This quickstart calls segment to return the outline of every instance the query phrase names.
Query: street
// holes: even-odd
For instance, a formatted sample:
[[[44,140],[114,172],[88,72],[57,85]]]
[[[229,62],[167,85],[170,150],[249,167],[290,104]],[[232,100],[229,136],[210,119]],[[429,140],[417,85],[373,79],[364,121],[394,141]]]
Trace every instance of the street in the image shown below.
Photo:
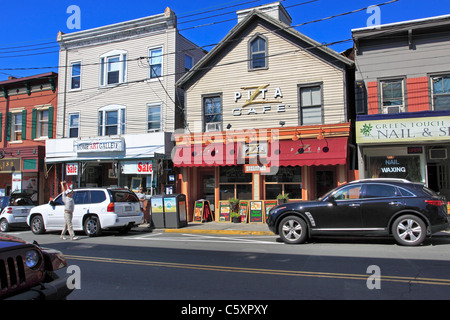
[[[447,299],[450,285],[448,270],[450,266],[450,237],[445,236],[432,238],[419,247],[404,247],[396,245],[392,239],[382,238],[320,238],[303,245],[287,245],[280,242],[277,236],[220,235],[169,233],[163,231],[139,232],[133,230],[125,235],[107,231],[99,238],[89,238],[81,234],[78,241],[61,240],[58,233],[35,235],[28,231],[10,233],[29,241],[37,240],[41,245],[60,250],[65,254],[69,265],[79,267],[80,288],[75,290],[67,299],[72,300],[180,300],[188,302],[211,300],[241,301],[248,300],[287,300],[346,299],[350,300]],[[179,308],[189,306],[182,303]],[[66,268],[58,273],[66,273]]]

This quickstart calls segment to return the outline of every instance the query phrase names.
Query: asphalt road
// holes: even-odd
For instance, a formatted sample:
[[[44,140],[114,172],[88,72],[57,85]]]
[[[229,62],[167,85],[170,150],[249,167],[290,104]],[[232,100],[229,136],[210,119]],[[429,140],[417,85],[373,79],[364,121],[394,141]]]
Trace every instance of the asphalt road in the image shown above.
[[[57,233],[34,235],[29,231],[14,233],[28,241],[37,240],[41,245],[60,250],[65,254],[69,265],[79,267],[80,287],[69,296],[68,300],[182,300],[168,310],[174,314],[185,312],[200,312],[192,307],[198,307],[207,300],[240,301],[246,305],[261,301],[292,300],[361,300],[406,300],[427,299],[436,300],[447,299],[450,292],[450,237],[440,237],[427,240],[423,246],[410,248],[398,246],[392,239],[344,238],[322,238],[303,245],[292,246],[279,242],[278,236],[259,236],[182,234],[130,232],[126,235],[105,232],[100,238],[89,238],[82,235],[78,241],[61,240]],[[229,304],[217,303],[215,314],[233,312]],[[237,313],[249,311],[240,305],[233,310]],[[61,275],[68,270],[60,270]],[[252,307],[252,312],[256,312],[256,307]],[[264,309],[260,305],[259,313]]]

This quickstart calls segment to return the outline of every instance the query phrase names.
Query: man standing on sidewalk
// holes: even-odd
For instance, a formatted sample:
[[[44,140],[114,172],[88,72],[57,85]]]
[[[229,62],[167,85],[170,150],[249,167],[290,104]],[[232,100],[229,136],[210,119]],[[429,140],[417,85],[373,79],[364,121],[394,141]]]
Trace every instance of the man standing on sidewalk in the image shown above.
[[[69,188],[67,188],[67,184],[66,181],[62,181],[61,183],[62,191],[63,189],[62,199],[65,205],[64,213],[65,223],[63,230],[61,234],[61,238],[65,240],[65,234],[67,230],[68,230],[71,240],[76,240],[79,238],[75,236],[74,235],[74,234],[72,222],[74,207],[74,201],[72,197],[73,191]]]

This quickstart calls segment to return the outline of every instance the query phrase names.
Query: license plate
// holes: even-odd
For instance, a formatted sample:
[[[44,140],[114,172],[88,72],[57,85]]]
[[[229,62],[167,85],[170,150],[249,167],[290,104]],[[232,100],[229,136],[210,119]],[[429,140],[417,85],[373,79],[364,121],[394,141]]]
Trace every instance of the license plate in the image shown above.
[[[133,207],[131,206],[125,206],[125,212],[129,212],[133,211]]]

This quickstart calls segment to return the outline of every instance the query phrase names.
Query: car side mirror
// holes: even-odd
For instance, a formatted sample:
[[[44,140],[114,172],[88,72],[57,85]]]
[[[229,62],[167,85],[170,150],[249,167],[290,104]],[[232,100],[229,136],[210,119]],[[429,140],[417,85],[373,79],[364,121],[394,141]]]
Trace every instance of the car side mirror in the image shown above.
[[[55,202],[52,200],[51,200],[47,203],[51,206],[54,207],[55,206]]]
[[[336,204],[336,200],[334,196],[335,195],[331,195],[327,198],[328,199],[326,200],[334,205]]]

